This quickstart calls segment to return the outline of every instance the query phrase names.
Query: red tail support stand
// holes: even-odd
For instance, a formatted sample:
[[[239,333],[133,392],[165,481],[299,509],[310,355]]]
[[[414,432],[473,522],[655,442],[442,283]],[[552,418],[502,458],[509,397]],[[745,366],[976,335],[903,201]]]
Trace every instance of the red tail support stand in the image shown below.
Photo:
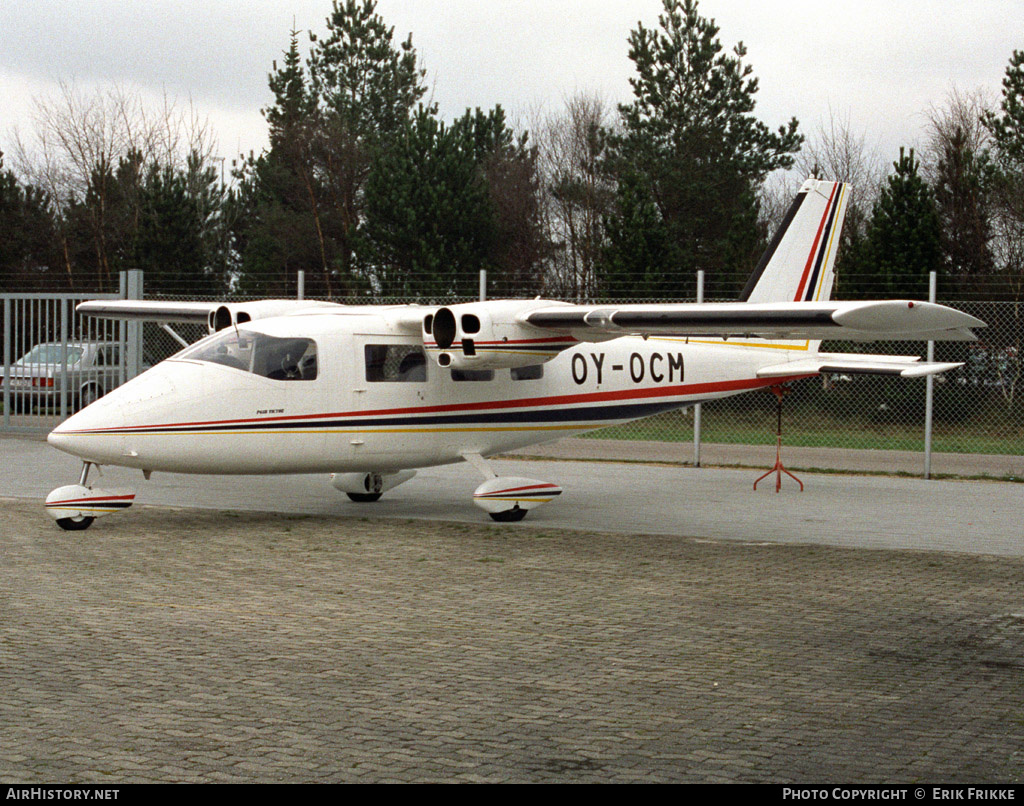
[[[782,403],[784,396],[792,390],[782,385],[776,385],[768,388],[771,392],[775,394],[777,399],[777,453],[775,465],[754,482],[753,487],[755,491],[759,482],[774,473],[776,474],[776,493],[780,492],[782,474],[784,473],[798,483],[801,492],[804,488],[803,483],[792,473],[785,468],[781,461],[782,421]]]

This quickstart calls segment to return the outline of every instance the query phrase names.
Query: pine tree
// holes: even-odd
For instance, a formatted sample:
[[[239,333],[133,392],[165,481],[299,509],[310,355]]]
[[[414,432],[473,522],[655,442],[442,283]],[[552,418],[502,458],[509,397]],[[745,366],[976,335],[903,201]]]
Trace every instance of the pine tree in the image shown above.
[[[893,163],[894,168],[874,207],[866,236],[864,260],[864,274],[873,279],[867,293],[921,298],[927,296],[929,272],[940,270],[942,261],[940,226],[932,192],[919,173],[920,164],[911,148],[908,155],[901,147],[899,159]]]
[[[259,292],[287,286],[299,269],[307,271],[307,292],[313,295],[353,294],[369,287],[369,267],[360,265],[356,249],[366,218],[364,190],[371,167],[401,134],[426,90],[410,37],[396,46],[392,31],[377,13],[375,0],[334,0],[324,36],[310,34],[311,46],[304,70],[299,52],[297,31],[292,31],[283,63],[267,77],[275,102],[263,112],[269,126],[271,147],[265,155],[250,158],[239,173],[240,185],[231,202],[239,220],[235,233],[243,257],[239,287]]]
[[[939,218],[943,261],[942,272],[961,293],[983,291],[994,270],[994,261],[990,246],[993,235],[991,189],[993,172],[988,153],[974,149],[963,127],[953,126],[944,140],[933,183],[936,208]]]
[[[999,290],[1005,294],[1007,289],[1018,299],[1024,298],[1024,51],[1014,51],[1004,77],[1000,114],[990,113],[983,119],[995,143],[995,165],[993,195],[997,211],[998,243],[997,250],[999,257],[997,269],[1006,285]]]
[[[203,194],[217,181],[212,168],[201,170],[199,176],[192,175],[199,170],[197,158],[193,155],[190,170],[182,170],[166,165],[152,164],[147,171],[139,200],[140,218],[132,249],[132,264],[146,272],[146,284],[148,289],[179,292],[184,289],[196,294],[213,294],[222,290],[222,279],[210,250],[216,246],[208,238],[208,222],[203,213]]]
[[[664,249],[657,250],[661,265],[647,268],[646,275],[662,277],[668,288],[678,294],[680,287],[691,286],[694,271],[703,268],[708,274],[709,296],[739,290],[759,251],[756,190],[770,170],[789,167],[802,141],[795,119],[774,133],[753,115],[758,84],[750,66],[743,62],[746,50],[740,42],[731,55],[723,53],[715,22],[699,15],[696,0],[663,0],[664,12],[659,18],[659,31],[640,26],[630,34],[630,55],[638,73],[631,81],[635,101],[620,107],[624,132],[609,139],[610,167],[617,177],[642,176],[665,238]],[[620,185],[620,211],[608,230],[611,237],[627,232],[622,225],[628,199],[622,194],[635,194],[638,186],[629,182]],[[625,245],[612,243],[612,252],[627,253]]]
[[[283,66],[279,69],[275,60],[273,64],[273,71],[268,77],[268,85],[275,98],[275,104],[261,111],[269,126],[271,150],[288,149],[296,137],[302,134],[301,130],[309,125],[315,104],[309,93],[298,47],[298,32],[293,29],[290,33],[289,47],[284,56]]]
[[[1004,163],[1016,165],[1019,169],[1024,167],[1024,51],[1014,50],[1002,82],[1003,94],[1001,105],[1001,114],[990,113],[985,116],[985,124],[989,129],[996,143],[998,153]]]
[[[626,174],[619,177],[617,212],[607,220],[608,241],[605,251],[600,295],[615,298],[661,298],[670,281],[666,275],[671,264],[669,234],[647,184],[646,177],[638,174]]]
[[[274,95],[274,104],[262,110],[269,127],[270,150],[258,157],[251,156],[236,174],[238,181],[228,206],[233,223],[233,235],[241,260],[238,288],[248,294],[277,296],[294,294],[299,270],[305,273],[308,294],[331,296],[336,290],[351,291],[336,275],[336,233],[340,228],[336,216],[328,203],[318,158],[323,127],[298,48],[298,31],[292,30],[281,68],[275,61],[267,83]]]
[[[374,286],[383,295],[455,296],[473,294],[479,270],[486,267],[497,234],[480,165],[478,133],[472,126],[458,123],[450,127],[437,120],[430,110],[421,107],[388,151],[379,151],[366,184],[366,223],[359,242],[362,255],[373,268]]]
[[[22,184],[13,172],[4,170],[3,152],[0,152],[0,287],[5,290],[53,287],[62,281],[53,208],[49,195],[30,184]]]
[[[426,71],[419,69],[411,35],[396,48],[393,44],[393,31],[376,12],[376,0],[345,0],[344,4],[334,0],[332,13],[327,20],[328,35],[322,39],[312,36],[313,44],[309,65],[312,92],[325,118],[332,119],[353,139],[372,141],[399,132],[410,117],[426,90],[423,80]]]
[[[551,246],[542,226],[540,204],[540,182],[537,166],[537,149],[528,145],[528,136],[525,132],[517,137],[507,124],[504,109],[499,105],[485,114],[479,108],[472,113],[468,112],[453,125],[473,142],[476,162],[487,189],[488,207],[494,233],[484,265],[491,273],[488,279],[490,291],[494,296],[534,296],[542,281],[543,261],[551,253]]]

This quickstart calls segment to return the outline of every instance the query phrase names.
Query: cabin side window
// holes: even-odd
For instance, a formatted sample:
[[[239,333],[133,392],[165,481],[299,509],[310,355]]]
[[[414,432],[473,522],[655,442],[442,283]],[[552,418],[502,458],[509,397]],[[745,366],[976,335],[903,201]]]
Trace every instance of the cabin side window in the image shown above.
[[[476,370],[456,369],[452,368],[451,373],[452,381],[462,382],[467,381],[471,382],[492,381],[496,375],[493,369]]]
[[[417,345],[393,344],[366,344],[364,350],[367,382],[425,382],[427,378],[426,356],[422,347]]]
[[[543,364],[537,364],[521,367],[516,367],[511,369],[511,377],[513,381],[532,380],[542,379],[543,375]]]

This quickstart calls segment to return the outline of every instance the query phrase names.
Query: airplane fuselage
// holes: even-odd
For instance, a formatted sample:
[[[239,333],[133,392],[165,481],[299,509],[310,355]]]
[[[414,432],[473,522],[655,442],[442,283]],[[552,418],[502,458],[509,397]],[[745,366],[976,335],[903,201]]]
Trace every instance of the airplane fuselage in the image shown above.
[[[163,362],[58,426],[49,442],[90,462],[156,471],[215,474],[271,474],[341,472],[385,472],[457,462],[467,454],[487,456],[779,383],[787,378],[757,378],[758,367],[785,361],[794,346],[706,340],[626,337],[571,347],[545,363],[517,369],[459,371],[438,366],[422,356],[423,341],[390,327],[385,317],[367,315],[319,315],[262,320],[241,333],[241,344],[262,336],[282,340],[300,336],[311,344],[305,377],[282,378],[280,372],[255,372],[212,360],[197,360],[189,350]]]

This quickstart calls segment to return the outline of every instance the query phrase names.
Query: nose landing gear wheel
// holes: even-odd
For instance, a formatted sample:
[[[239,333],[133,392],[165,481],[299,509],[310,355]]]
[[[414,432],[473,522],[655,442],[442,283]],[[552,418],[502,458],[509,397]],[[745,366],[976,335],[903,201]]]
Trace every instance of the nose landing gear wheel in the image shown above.
[[[125,490],[105,490],[92,486],[88,486],[88,478],[91,468],[95,466],[99,471],[99,466],[90,461],[84,461],[79,484],[65,485],[54,490],[46,497],[45,506],[47,512],[62,530],[71,531],[83,531],[91,526],[96,517],[123,511],[131,506],[136,495],[132,492]]]

